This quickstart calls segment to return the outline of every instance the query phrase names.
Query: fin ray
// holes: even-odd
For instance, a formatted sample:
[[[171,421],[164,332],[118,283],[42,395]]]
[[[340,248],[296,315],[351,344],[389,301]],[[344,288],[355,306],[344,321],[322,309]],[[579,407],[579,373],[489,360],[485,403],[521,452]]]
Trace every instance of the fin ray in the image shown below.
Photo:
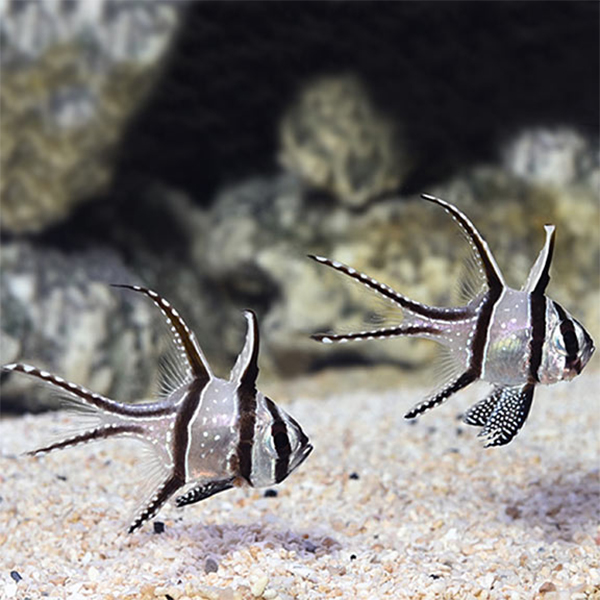
[[[440,333],[439,329],[433,326],[403,325],[400,326],[384,328],[345,334],[314,334],[310,336],[313,340],[325,343],[344,343],[350,341],[382,339],[388,339],[400,336],[413,337],[423,337],[434,336]]]
[[[412,300],[406,296],[396,291],[386,284],[382,283],[355,269],[338,261],[334,261],[322,256],[308,254],[307,257],[313,260],[343,274],[369,288],[382,297],[399,307],[405,314],[414,315],[430,320],[434,319],[451,320],[461,318],[462,314],[462,307],[453,308],[452,310],[444,308],[431,306]]]
[[[468,370],[449,382],[438,391],[433,393],[410,409],[403,417],[407,419],[412,419],[445,402],[450,397],[457,392],[465,388],[479,378],[472,371]]]
[[[154,303],[161,311],[166,318],[171,327],[175,344],[181,352],[182,357],[186,360],[192,376],[196,377],[207,378],[211,377],[211,371],[193,332],[189,328],[179,313],[173,308],[169,302],[160,296],[157,292],[140,286],[124,284],[110,284],[114,287],[127,289],[144,294],[151,299]]]
[[[437,204],[446,210],[457,223],[466,236],[483,270],[488,287],[495,290],[505,287],[503,276],[487,243],[469,219],[457,208],[448,202],[434,196],[427,194],[421,194],[421,197],[426,200]]]

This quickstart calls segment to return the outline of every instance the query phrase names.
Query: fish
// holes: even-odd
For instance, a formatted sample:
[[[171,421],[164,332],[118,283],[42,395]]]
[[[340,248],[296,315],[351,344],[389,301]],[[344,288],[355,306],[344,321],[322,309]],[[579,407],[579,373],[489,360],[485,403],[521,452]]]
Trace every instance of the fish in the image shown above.
[[[339,343],[371,339],[387,339],[403,336],[430,339],[441,345],[446,356],[447,373],[440,386],[405,414],[405,418],[412,419],[443,403],[456,393],[478,380],[492,384],[491,392],[464,413],[463,421],[469,425],[480,427],[479,436],[485,438],[485,447],[506,445],[513,440],[528,418],[536,386],[571,380],[581,373],[595,350],[594,343],[586,329],[558,303],[544,295],[550,280],[550,269],[555,243],[555,226],[545,225],[545,242],[520,291],[507,286],[488,244],[465,214],[449,202],[425,193],[421,198],[440,206],[452,217],[468,240],[474,261],[474,276],[468,285],[476,284],[470,299],[465,305],[453,307],[430,306],[413,300],[349,266],[322,256],[308,255],[311,259],[351,278],[390,302],[403,315],[399,325],[345,334],[314,334],[311,338],[324,343]]]
[[[252,310],[243,311],[248,326],[245,342],[227,380],[216,377],[212,372],[194,334],[174,307],[156,292],[140,286],[119,284],[114,286],[135,291],[148,296],[162,312],[170,328],[177,362],[171,369],[164,395],[152,401],[139,403],[123,403],[103,396],[48,372],[27,364],[15,363],[2,366],[3,371],[22,373],[41,380],[66,395],[67,400],[96,417],[97,424],[74,435],[27,453],[36,456],[94,441],[122,437],[131,437],[144,443],[150,450],[154,473],[146,483],[151,491],[143,500],[128,530],[132,533],[157,514],[170,497],[189,484],[189,489],[175,498],[177,507],[193,504],[236,486],[267,487],[280,483],[304,462],[313,448],[298,422],[257,389],[259,342],[258,319]]]

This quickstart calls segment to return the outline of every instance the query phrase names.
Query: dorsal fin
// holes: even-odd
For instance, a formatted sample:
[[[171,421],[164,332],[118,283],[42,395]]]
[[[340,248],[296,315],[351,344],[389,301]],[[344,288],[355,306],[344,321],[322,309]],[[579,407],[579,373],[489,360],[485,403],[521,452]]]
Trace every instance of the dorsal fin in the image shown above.
[[[207,362],[194,335],[178,312],[171,305],[168,301],[152,290],[140,286],[121,284],[112,284],[113,287],[128,289],[142,293],[149,297],[164,314],[171,328],[175,344],[181,356],[185,361],[190,371],[190,375],[196,378],[206,379],[212,376]]]
[[[486,242],[472,223],[460,210],[451,204],[436,197],[426,194],[421,194],[422,198],[435,203],[443,207],[455,220],[466,235],[469,242],[477,258],[489,289],[494,290],[503,288],[505,285],[501,272]]]
[[[236,392],[239,404],[239,439],[236,451],[239,471],[239,475],[252,486],[252,451],[254,440],[258,392],[256,386],[258,374],[259,333],[256,316],[253,311],[247,310],[243,313],[248,324],[245,344],[231,372],[230,380],[236,384]]]
[[[255,313],[250,310],[245,310],[244,315],[247,321],[247,331],[244,346],[238,357],[230,375],[230,380],[236,383],[239,388],[242,385],[250,387],[254,387],[258,374],[259,334],[257,319]]]
[[[529,273],[527,280],[521,290],[531,294],[539,295],[543,295],[550,279],[549,272],[553,254],[555,239],[555,227],[552,225],[545,225],[546,238],[545,243]]]

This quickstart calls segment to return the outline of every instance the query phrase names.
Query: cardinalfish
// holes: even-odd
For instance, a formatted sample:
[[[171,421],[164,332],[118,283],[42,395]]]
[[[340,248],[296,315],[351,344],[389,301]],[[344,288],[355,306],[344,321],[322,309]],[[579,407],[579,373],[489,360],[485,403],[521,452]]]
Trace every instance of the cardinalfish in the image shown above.
[[[213,375],[194,334],[171,304],[153,291],[138,286],[118,285],[147,295],[164,314],[171,329],[178,364],[172,369],[165,396],[148,403],[121,403],[93,392],[48,372],[26,364],[10,364],[3,367],[4,371],[16,371],[39,379],[56,388],[78,407],[92,413],[97,420],[97,425],[28,454],[37,455],[97,440],[120,437],[132,437],[148,444],[155,462],[152,480],[148,482],[152,491],[144,500],[129,529],[130,533],[155,516],[170,497],[187,484],[192,484],[187,492],[176,497],[177,507],[192,504],[235,486],[265,487],[281,482],[305,460],[312,450],[312,446],[298,423],[255,387],[258,374],[259,332],[255,314],[249,310],[244,313],[247,323],[247,338],[227,381]]]
[[[486,242],[468,218],[452,204],[430,195],[422,195],[424,199],[439,205],[454,219],[468,239],[475,263],[475,274],[479,279],[476,291],[466,305],[452,308],[433,307],[414,301],[353,268],[320,256],[309,256],[314,260],[344,274],[375,292],[402,311],[401,325],[347,334],[319,334],[311,337],[325,343],[341,343],[356,340],[394,338],[400,336],[418,337],[433,340],[444,347],[449,359],[449,374],[440,387],[406,413],[405,418],[411,419],[441,404],[454,394],[480,379],[492,384],[493,388],[490,394],[470,408],[464,416],[464,423],[482,428],[479,435],[486,438],[486,446],[501,446],[509,443],[522,427],[529,414],[536,385],[570,380],[580,373],[594,352],[593,340],[581,324],[560,305],[545,295],[555,242],[555,226],[545,225],[545,243],[522,288],[518,290],[508,287]]]

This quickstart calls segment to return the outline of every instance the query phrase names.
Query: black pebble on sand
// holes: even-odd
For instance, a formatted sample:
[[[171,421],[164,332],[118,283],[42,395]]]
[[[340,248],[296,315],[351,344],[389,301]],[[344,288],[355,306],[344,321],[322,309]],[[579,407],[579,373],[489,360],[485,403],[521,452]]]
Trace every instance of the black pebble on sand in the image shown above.
[[[19,572],[15,570],[14,570],[10,572],[10,574],[11,578],[16,582],[18,582],[22,580],[23,579]]]
[[[205,564],[205,573],[210,573],[219,571],[218,570],[218,565],[217,561],[213,558],[210,557],[206,559]]]
[[[165,527],[164,522],[158,521],[154,521],[153,524],[154,533],[156,534],[160,534],[164,532],[165,531]]]

